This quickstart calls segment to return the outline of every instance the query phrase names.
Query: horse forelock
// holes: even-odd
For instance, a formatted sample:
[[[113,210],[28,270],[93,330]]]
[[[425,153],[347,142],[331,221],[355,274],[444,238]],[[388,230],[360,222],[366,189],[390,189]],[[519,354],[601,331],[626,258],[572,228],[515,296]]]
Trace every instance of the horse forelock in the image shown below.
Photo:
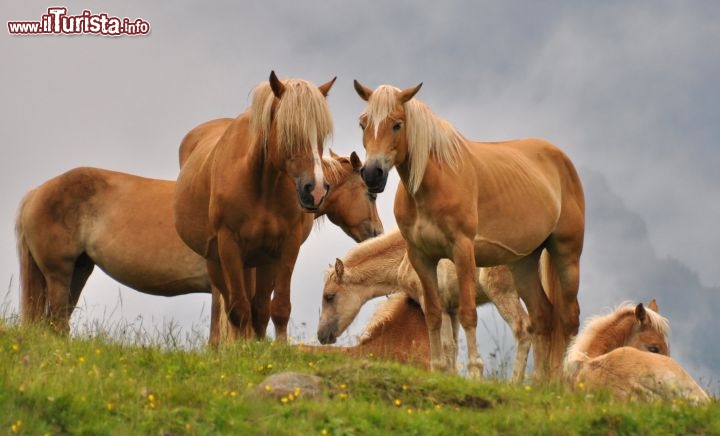
[[[268,144],[270,135],[275,134],[279,147],[284,147],[286,152],[292,155],[299,153],[312,153],[317,145],[322,146],[325,140],[331,136],[333,127],[332,119],[326,99],[317,87],[308,81],[297,79],[287,79],[282,81],[286,88],[281,98],[275,104],[275,96],[268,82],[261,83],[253,90],[251,125],[265,148]],[[271,132],[273,118],[275,122],[275,132]],[[308,146],[313,149],[302,149]]]
[[[429,107],[417,98],[412,98],[403,105],[406,117],[406,129],[410,172],[408,190],[412,195],[416,192],[424,176],[428,160],[432,156],[438,163],[449,166],[455,172],[461,162],[460,153],[464,138],[451,123],[435,115]],[[397,103],[397,95],[400,89],[387,85],[382,85],[372,92],[367,109],[363,114],[368,116],[370,125],[374,130],[376,139],[380,123],[389,116]]]
[[[629,302],[623,302],[615,308],[612,312],[602,315],[596,315],[588,319],[586,325],[573,340],[568,348],[566,355],[566,363],[579,360],[584,360],[584,355],[586,358],[586,352],[594,340],[611,326],[620,322],[624,319],[630,318],[635,321],[635,312],[636,304]],[[665,338],[669,332],[669,320],[646,306],[645,308],[648,325],[656,332]]]
[[[360,116],[368,116],[369,125],[373,130],[375,139],[377,137],[380,124],[387,118],[394,109],[397,102],[397,94],[401,89],[388,85],[381,85],[373,92],[368,102],[368,105],[365,110]]]
[[[330,185],[336,185],[345,178],[345,176],[347,173],[343,167],[343,163],[336,159],[331,157],[323,156],[322,161],[323,171],[327,180]]]

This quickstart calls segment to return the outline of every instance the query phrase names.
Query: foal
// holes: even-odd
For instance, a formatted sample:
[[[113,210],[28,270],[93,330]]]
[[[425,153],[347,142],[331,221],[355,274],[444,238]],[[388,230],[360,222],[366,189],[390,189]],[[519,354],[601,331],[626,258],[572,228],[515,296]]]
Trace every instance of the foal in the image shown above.
[[[626,304],[619,307],[611,314],[593,318],[569,347],[565,361],[565,376],[575,386],[582,386],[590,390],[607,388],[616,397],[628,399],[644,399],[648,400],[661,399],[684,398],[696,403],[703,403],[709,401],[709,397],[680,365],[669,357],[669,349],[666,337],[668,329],[668,321],[657,313],[658,308],[654,299],[646,309],[641,303],[636,306]]]
[[[383,235],[357,245],[350,250],[343,261],[338,259],[334,269],[327,274],[323,296],[322,310],[318,331],[318,338],[322,344],[334,343],[336,339],[351,323],[364,303],[373,298],[395,292],[402,291],[423,307],[424,302],[419,278],[407,260],[405,241],[396,229]],[[501,315],[510,326],[516,339],[516,354],[512,378],[517,382],[523,378],[531,341],[528,330],[529,320],[514,289],[512,279],[506,267],[479,268],[476,283],[476,305],[493,302]],[[458,327],[457,315],[458,303],[458,289],[455,269],[452,261],[439,262],[438,273],[443,311],[443,323],[442,342],[445,358],[449,368],[454,370],[457,352],[456,339]],[[482,376],[483,360],[471,361],[467,363],[470,375],[476,377]],[[406,329],[406,335],[414,335],[410,330]]]

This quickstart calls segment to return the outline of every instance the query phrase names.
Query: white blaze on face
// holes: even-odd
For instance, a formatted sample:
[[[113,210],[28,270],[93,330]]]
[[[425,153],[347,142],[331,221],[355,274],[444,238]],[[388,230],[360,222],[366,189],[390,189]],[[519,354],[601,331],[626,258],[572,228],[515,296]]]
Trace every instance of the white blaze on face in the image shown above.
[[[315,139],[313,139],[313,143],[311,144],[313,156],[314,174],[315,187],[311,194],[315,205],[320,205],[326,193],[325,189],[324,176],[322,165],[322,160],[319,154],[317,144]],[[317,135],[313,134],[310,138],[317,138]]]

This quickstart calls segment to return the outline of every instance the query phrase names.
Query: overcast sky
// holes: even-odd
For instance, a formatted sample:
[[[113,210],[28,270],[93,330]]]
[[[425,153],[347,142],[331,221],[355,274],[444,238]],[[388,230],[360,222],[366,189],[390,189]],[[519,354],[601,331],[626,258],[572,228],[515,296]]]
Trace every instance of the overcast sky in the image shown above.
[[[524,137],[545,137],[561,147],[575,162],[585,186],[588,208],[586,245],[582,260],[581,318],[604,312],[624,300],[644,301],[657,296],[661,311],[671,319],[671,353],[697,377],[720,384],[720,351],[706,342],[720,327],[716,314],[720,307],[720,229],[720,165],[718,109],[720,98],[720,5],[711,1],[660,1],[538,2],[511,2],[347,2],[343,1],[171,3],[76,1],[62,3],[72,15],[83,10],[150,22],[152,31],[148,36],[13,36],[2,32],[0,163],[0,280],[7,282],[9,310],[16,310],[18,270],[13,229],[17,206],[24,192],[71,168],[88,165],[170,180],[177,176],[177,146],[186,132],[203,121],[240,114],[247,107],[249,91],[273,70],[283,77],[300,77],[320,84],[338,75],[328,101],[335,120],[335,136],[328,145],[341,155],[363,150],[357,118],[364,105],[351,88],[353,78],[372,88],[387,83],[402,87],[425,83],[417,96],[469,138],[491,141]],[[207,324],[208,296],[161,299],[132,292],[96,271],[83,292],[83,316],[104,318],[115,308],[114,316],[132,321],[141,316],[151,327],[173,318],[186,328]],[[296,335],[312,338],[316,329],[324,268],[354,244],[328,221],[317,228],[302,249],[294,278],[292,323]],[[3,2],[2,21],[37,20],[55,3]],[[378,202],[386,229],[393,226],[392,201],[398,179],[394,174]],[[493,320],[489,311],[480,311],[483,319]],[[352,326],[355,335],[362,330],[362,323]]]

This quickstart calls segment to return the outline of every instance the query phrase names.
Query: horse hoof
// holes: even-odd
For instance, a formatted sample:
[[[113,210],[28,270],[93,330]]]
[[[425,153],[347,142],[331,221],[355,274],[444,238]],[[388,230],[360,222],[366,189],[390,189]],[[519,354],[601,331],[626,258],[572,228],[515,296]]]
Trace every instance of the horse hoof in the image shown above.
[[[484,366],[482,363],[469,363],[467,369],[468,367],[468,373],[470,378],[477,379],[481,379],[483,378]]]

